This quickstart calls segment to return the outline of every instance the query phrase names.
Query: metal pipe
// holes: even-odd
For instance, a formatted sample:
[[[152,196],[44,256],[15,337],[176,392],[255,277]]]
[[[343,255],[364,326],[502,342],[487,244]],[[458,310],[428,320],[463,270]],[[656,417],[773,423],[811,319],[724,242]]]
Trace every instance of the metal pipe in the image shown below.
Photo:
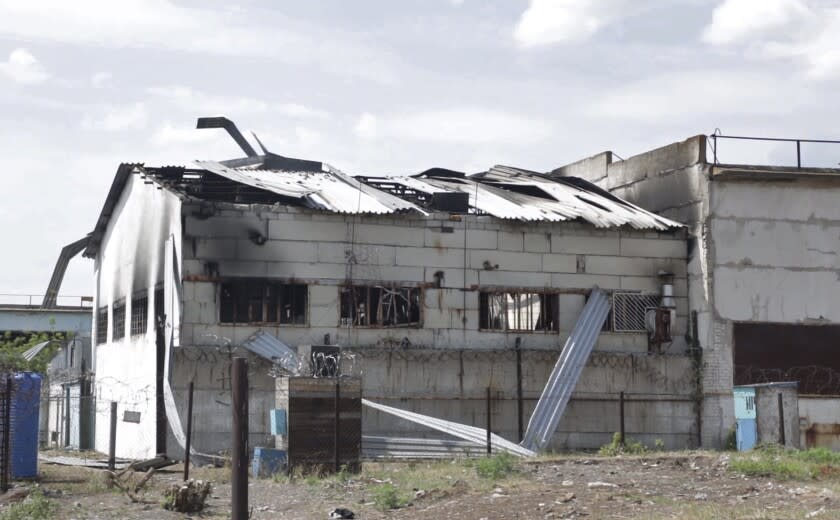
[[[491,388],[487,386],[486,395],[486,450],[489,456],[492,452],[491,429],[492,426],[491,419]]]
[[[248,485],[247,462],[248,420],[248,389],[247,362],[245,358],[235,357],[232,364],[232,407],[231,472],[231,505],[232,509],[231,520],[248,520]]]
[[[620,421],[620,442],[621,446],[625,446],[625,395],[623,391],[619,395]]]
[[[189,480],[190,454],[191,450],[192,419],[193,415],[193,404],[194,382],[190,380],[188,391],[187,431],[186,432],[185,449],[184,472],[184,481]]]
[[[801,168],[801,142],[800,140],[796,140],[796,144],[797,162],[797,168]]]
[[[785,432],[785,426],[784,411],[783,398],[782,393],[778,393],[778,402],[779,424],[779,435],[780,445],[784,447],[786,445]]]
[[[114,471],[115,469],[115,451],[117,423],[117,402],[113,401],[110,404],[110,428],[109,451],[108,466],[109,470]]]
[[[335,414],[334,421],[334,468],[336,472],[340,471],[340,443],[339,439],[340,433],[340,385],[339,378],[336,376],[335,383],[335,399],[334,410]]]

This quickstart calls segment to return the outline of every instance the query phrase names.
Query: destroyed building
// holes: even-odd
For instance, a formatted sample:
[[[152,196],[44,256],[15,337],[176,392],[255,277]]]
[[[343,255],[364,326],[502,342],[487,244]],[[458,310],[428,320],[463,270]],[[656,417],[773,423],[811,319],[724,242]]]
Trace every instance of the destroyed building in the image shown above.
[[[837,141],[753,138],[739,136],[701,135],[620,161],[608,151],[555,170],[551,175],[583,177],[619,197],[688,225],[688,284],[689,306],[695,319],[696,341],[702,356],[703,407],[701,420],[703,446],[719,447],[735,422],[732,386],[791,381],[799,383],[799,416],[802,447],[822,446],[840,449],[840,432],[836,412],[840,403],[840,356],[836,355],[840,332],[840,306],[836,305],[840,282],[838,237],[840,233],[840,171],[837,167]],[[777,161],[786,165],[766,166],[726,161],[737,144],[775,146]],[[825,161],[829,167],[816,167],[821,150]]]
[[[619,428],[618,393],[627,392],[627,433],[649,443],[661,438],[669,448],[698,446],[698,372],[686,338],[689,320],[686,231],[682,225],[630,203],[578,176],[556,177],[501,165],[473,175],[437,168],[409,176],[350,176],[322,162],[287,158],[264,150],[258,155],[234,128],[246,158],[162,167],[121,164],[84,253],[95,261],[94,343],[93,360],[97,406],[95,448],[104,452],[108,445],[108,401],[119,402],[117,455],[131,457],[182,453],[187,383],[195,381],[194,448],[209,454],[230,447],[230,364],[233,353],[250,356],[251,445],[272,445],[268,421],[274,398],[277,351],[243,347],[259,330],[296,349],[328,343],[341,347],[347,370],[362,377],[362,394],[368,400],[467,424],[484,426],[489,388],[493,431],[516,443],[593,286],[608,292],[612,308],[551,444],[551,448],[593,448],[606,443]],[[363,419],[364,434],[425,436],[418,426],[366,409]]]

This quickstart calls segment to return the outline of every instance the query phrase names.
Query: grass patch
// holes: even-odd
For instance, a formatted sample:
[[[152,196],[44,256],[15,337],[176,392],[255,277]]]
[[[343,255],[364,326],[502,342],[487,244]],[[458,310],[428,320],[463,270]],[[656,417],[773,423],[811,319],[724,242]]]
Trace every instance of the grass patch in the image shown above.
[[[382,511],[386,511],[403,507],[408,504],[410,500],[397,487],[390,483],[385,483],[372,488],[375,506]]]
[[[506,478],[516,470],[515,466],[514,457],[507,453],[503,452],[496,455],[479,459],[475,464],[475,468],[478,475],[483,478],[495,481]]]
[[[35,492],[30,495],[24,501],[12,505],[0,514],[0,520],[45,520],[51,518],[55,508],[53,503],[40,492]]]
[[[625,439],[625,442],[622,446],[620,433],[616,432],[613,436],[611,442],[600,447],[597,453],[602,456],[615,456],[624,454],[633,455],[638,455],[647,453],[651,450],[640,442]],[[664,445],[660,439],[656,446],[658,450],[660,443],[663,449]]]
[[[788,450],[776,445],[762,445],[749,452],[734,455],[729,464],[729,470],[749,476],[770,477],[785,480],[806,480],[820,478],[836,477],[840,472],[840,453],[836,453],[824,448],[816,448],[802,451],[798,450]]]

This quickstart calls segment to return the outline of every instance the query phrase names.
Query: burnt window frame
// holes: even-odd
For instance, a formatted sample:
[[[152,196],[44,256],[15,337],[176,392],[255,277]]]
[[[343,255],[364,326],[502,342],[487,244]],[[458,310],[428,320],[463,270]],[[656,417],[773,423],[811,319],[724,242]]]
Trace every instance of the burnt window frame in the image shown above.
[[[371,328],[421,328],[423,323],[424,288],[414,285],[390,284],[353,284],[339,287],[339,323],[340,327]],[[385,319],[382,309],[382,292],[394,292],[398,291],[407,293],[402,297],[406,302],[407,307],[405,313],[408,321],[395,323]],[[363,313],[359,313],[360,305],[364,305]],[[370,305],[375,301],[376,305]]]
[[[126,305],[124,300],[120,300],[119,302],[115,302],[112,307],[112,341],[117,341],[125,338],[126,332]]]
[[[559,291],[544,290],[536,289],[524,290],[520,289],[484,288],[479,291],[479,331],[485,332],[553,334],[560,333],[559,312]],[[493,326],[490,314],[490,297],[503,295],[514,296],[523,294],[535,295],[541,298],[541,313],[550,317],[550,321],[545,325],[531,329],[512,326],[506,321],[503,326]],[[540,316],[537,320],[537,325],[545,319]],[[503,305],[508,305],[506,297]],[[518,314],[522,312],[521,308]]]
[[[108,342],[108,323],[109,319],[108,306],[102,306],[96,309],[96,345],[104,344]]]
[[[148,330],[148,295],[144,292],[137,294],[132,300],[130,322],[130,335],[132,337],[146,334]]]
[[[309,285],[265,278],[228,278],[220,281],[218,286],[219,292],[218,323],[228,325],[241,325],[260,324],[286,326],[307,326],[309,317]],[[302,314],[293,311],[297,305]],[[244,312],[245,316],[239,316]]]

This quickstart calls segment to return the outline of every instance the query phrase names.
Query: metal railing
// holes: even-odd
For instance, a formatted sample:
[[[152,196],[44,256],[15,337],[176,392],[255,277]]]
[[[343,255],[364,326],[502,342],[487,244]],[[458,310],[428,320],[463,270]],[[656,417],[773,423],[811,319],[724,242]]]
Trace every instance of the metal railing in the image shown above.
[[[840,140],[797,139],[791,138],[779,138],[740,136],[723,135],[717,130],[709,136],[708,135],[713,154],[713,164],[720,164],[718,160],[718,139],[724,139],[748,141],[769,142],[795,143],[796,151],[796,169],[802,169],[802,143],[815,144],[840,144]]]
[[[41,307],[45,295],[31,294],[20,294],[8,293],[4,294],[0,293],[0,305],[9,306]],[[61,295],[57,297],[56,306],[60,308],[91,308],[93,304],[93,296],[87,296]]]

